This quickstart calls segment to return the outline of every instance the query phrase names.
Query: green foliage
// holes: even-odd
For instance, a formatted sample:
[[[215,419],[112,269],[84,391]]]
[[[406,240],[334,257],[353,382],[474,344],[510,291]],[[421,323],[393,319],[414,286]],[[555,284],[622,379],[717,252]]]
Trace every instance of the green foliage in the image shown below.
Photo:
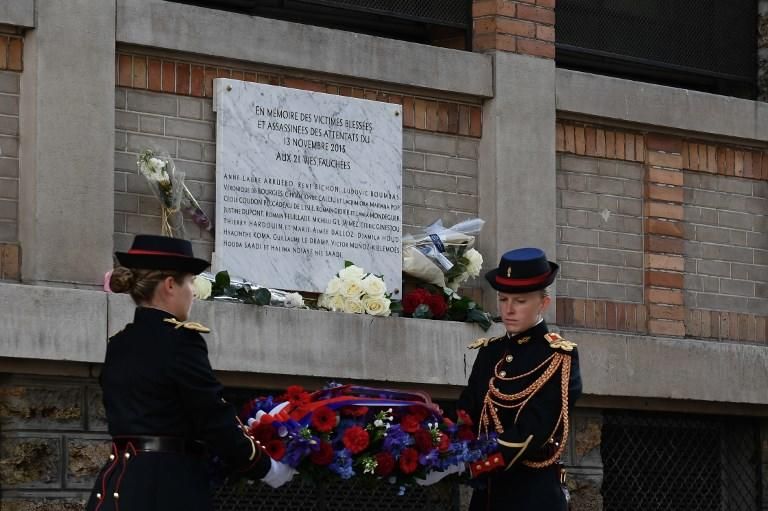
[[[211,296],[215,297],[219,296],[226,297],[239,301],[243,303],[259,305],[269,305],[271,301],[271,293],[268,289],[260,287],[255,288],[249,285],[232,285],[230,276],[227,271],[222,271],[216,274],[212,289]]]

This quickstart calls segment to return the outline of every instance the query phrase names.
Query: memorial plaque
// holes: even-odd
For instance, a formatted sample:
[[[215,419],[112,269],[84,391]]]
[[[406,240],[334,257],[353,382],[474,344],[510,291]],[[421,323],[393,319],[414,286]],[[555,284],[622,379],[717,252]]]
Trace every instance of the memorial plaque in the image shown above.
[[[294,290],[321,291],[348,259],[370,272],[383,275],[391,292],[401,287],[402,189],[402,131],[401,106],[391,104],[227,79],[216,79],[214,90],[214,108],[217,114],[217,169],[215,267],[268,287]]]

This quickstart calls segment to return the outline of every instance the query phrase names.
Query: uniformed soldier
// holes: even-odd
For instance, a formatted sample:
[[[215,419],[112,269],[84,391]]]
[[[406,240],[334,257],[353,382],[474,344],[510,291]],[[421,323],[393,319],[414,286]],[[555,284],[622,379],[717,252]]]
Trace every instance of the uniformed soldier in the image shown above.
[[[488,471],[486,488],[473,492],[470,511],[559,511],[567,509],[567,494],[561,484],[564,480],[559,459],[567,439],[570,408],[582,392],[577,352],[574,344],[549,331],[543,315],[551,300],[546,289],[555,279],[559,266],[548,261],[543,251],[535,248],[521,248],[504,253],[497,268],[487,273],[486,278],[492,287],[498,291],[499,314],[507,332],[504,336],[488,339],[481,339],[469,347],[479,349],[467,386],[463,391],[456,407],[466,412],[473,421],[479,433],[497,433],[501,448],[500,455],[488,463],[484,461],[471,467],[474,474]]]
[[[113,439],[110,456],[97,478],[87,506],[87,511],[137,510],[146,511],[161,510],[208,511],[212,507],[208,471],[209,454],[218,455],[231,470],[276,487],[290,480],[295,471],[286,465],[273,461],[259,444],[244,432],[233,407],[221,398],[222,387],[215,377],[208,358],[206,342],[201,334],[209,331],[205,326],[187,321],[193,301],[193,278],[210,265],[207,261],[194,257],[189,241],[159,236],[137,235],[129,252],[116,252],[119,265],[111,276],[110,287],[115,292],[128,292],[137,304],[134,321],[109,340],[100,379],[109,432]]]

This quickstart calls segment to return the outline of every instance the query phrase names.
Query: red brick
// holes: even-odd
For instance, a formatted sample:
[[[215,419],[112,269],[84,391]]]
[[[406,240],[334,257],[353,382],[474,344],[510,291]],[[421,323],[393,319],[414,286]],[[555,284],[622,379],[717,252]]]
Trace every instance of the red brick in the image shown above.
[[[518,38],[517,41],[517,49],[518,53],[552,59],[555,57],[555,47],[554,43],[530,39]]]
[[[648,156],[648,164],[655,166],[679,169],[682,167],[682,158],[680,154],[663,153],[655,151],[649,151]]]
[[[205,95],[205,70],[203,66],[197,65],[192,65],[191,70],[191,96],[202,97]]]
[[[467,105],[459,105],[459,134],[468,136],[470,132],[470,107]]]
[[[680,272],[684,271],[684,259],[682,255],[667,255],[650,253],[646,255],[647,266],[649,269],[666,270],[676,271]]]
[[[616,157],[615,132],[611,130],[607,130],[605,133],[606,158],[613,159]]]
[[[585,320],[585,327],[590,328],[595,328],[597,327],[595,319],[595,300],[585,300],[585,308],[584,312]]]
[[[555,7],[555,0],[536,0],[536,4],[540,6],[541,7],[554,9]]]
[[[562,123],[556,123],[556,152],[563,152],[565,148],[565,141],[564,128]]]
[[[646,158],[644,136],[636,136],[635,139],[636,144],[635,151],[635,161],[645,162]]]
[[[167,93],[171,93],[175,92],[175,66],[173,62],[163,60],[162,65],[162,91]]]
[[[0,244],[0,279],[13,280],[20,280],[21,276],[20,267],[21,269],[21,260],[20,247],[16,244],[6,243],[4,244]]]
[[[23,71],[23,42],[22,38],[12,37],[9,40],[8,50],[7,67],[9,70],[18,71]]]
[[[648,235],[646,239],[646,249],[648,252],[659,253],[664,253],[682,255],[684,254],[684,242],[681,238],[664,237],[652,235]]]
[[[520,19],[528,20],[550,25],[555,25],[555,14],[554,10],[522,4],[517,5],[517,12],[516,17]]]
[[[472,46],[474,51],[478,51],[494,49],[496,48],[496,39],[497,35],[494,31],[493,33],[484,33],[480,34],[476,33],[473,34],[473,42]]]
[[[754,151],[752,155],[753,161],[753,173],[752,177],[756,179],[760,179],[762,174],[761,171],[763,157],[763,153],[758,151]]]
[[[648,303],[676,305],[683,305],[683,294],[681,290],[674,290],[655,288],[647,288],[646,292],[648,301]]]
[[[366,90],[365,95],[365,99],[373,101],[376,101],[378,97],[378,93],[375,91],[370,90]],[[307,80],[308,87],[311,87],[312,82],[308,81]],[[435,110],[437,107],[436,102],[435,104]],[[307,89],[304,90],[313,90],[309,88]]]
[[[558,297],[555,301],[556,313],[556,325],[565,325],[565,308],[564,299]]]
[[[148,66],[148,88],[149,90],[158,92],[162,91],[162,63],[160,59],[150,58]]]
[[[765,343],[768,338],[768,318],[760,316],[756,316],[756,335],[755,340],[756,342]]]
[[[134,88],[143,89],[147,89],[147,57],[141,56],[133,56],[133,65],[132,82]]]
[[[656,319],[664,319],[682,321],[685,319],[685,308],[681,306],[667,305],[659,305],[651,304],[649,307],[649,317]]]
[[[683,274],[679,273],[659,271],[655,271],[651,270],[646,272],[646,284],[652,286],[679,289],[683,289]]]
[[[251,82],[256,82],[257,80],[257,74],[253,72],[245,72],[244,75],[243,79],[246,81]]]
[[[743,172],[743,176],[748,178],[752,178],[752,151],[744,151]]]
[[[631,161],[635,161],[635,146],[634,135],[627,133],[625,136],[625,156],[626,160]]]
[[[606,329],[611,330],[617,330],[617,304],[613,302],[606,302]]]
[[[402,103],[403,107],[403,123],[404,127],[412,128],[415,127],[415,99],[411,96],[405,96]],[[340,90],[340,92],[344,93],[343,86]]]
[[[239,71],[233,70],[231,76],[231,78],[236,80],[243,81],[244,79],[244,73],[243,71]]]
[[[190,65],[188,64],[180,62],[176,64],[176,93],[188,95],[190,90]]]
[[[606,301],[595,301],[594,306],[594,328],[602,329],[606,329]]]
[[[203,88],[205,97],[213,97],[213,86],[214,80],[217,76],[216,68],[206,66],[204,70],[204,77]]]
[[[497,32],[497,18],[494,16],[491,17],[475,18],[473,22],[473,35],[478,36],[489,34],[495,35]]]
[[[699,170],[699,161],[698,144],[692,143],[688,143],[688,164],[690,169],[695,170]]]
[[[438,131],[438,103],[435,101],[427,101],[426,120],[426,129],[432,131]]]
[[[666,221],[649,218],[646,222],[646,231],[651,234],[655,234],[682,238],[684,234],[682,224],[676,221]]]
[[[707,172],[713,173],[717,173],[717,163],[716,150],[716,146],[710,145],[706,145],[707,153],[707,166],[706,168]]]
[[[448,121],[448,103],[439,102],[438,105],[438,131],[445,133],[449,132]]]
[[[668,153],[675,153],[679,154],[682,153],[684,147],[682,138],[673,136],[655,133],[648,133],[646,140],[646,144],[649,150],[660,151]]]
[[[648,198],[660,201],[683,203],[684,199],[684,191],[682,187],[663,186],[651,183],[648,187]]]
[[[700,310],[700,321],[699,328],[701,332],[700,336],[704,338],[708,338],[712,337],[711,320],[711,315],[710,311]]]
[[[7,59],[8,55],[9,37],[0,35],[0,70],[7,69],[8,63]]]
[[[679,336],[681,337],[685,336],[685,330],[684,323],[680,321],[659,320],[653,319],[649,321],[649,333],[656,335]]]
[[[128,55],[120,54],[118,58],[118,85],[122,87],[132,87],[132,56]]]
[[[427,121],[426,117],[427,113],[427,101],[420,99],[415,99],[415,128],[420,129],[426,129],[427,125]]]
[[[459,130],[459,105],[455,103],[448,104],[448,132],[453,134],[457,134]]]
[[[624,304],[625,308],[625,329],[629,331],[637,331],[637,311],[638,307],[634,304]]]
[[[536,38],[540,40],[551,42],[555,42],[555,28],[552,26],[540,25],[536,25]]]
[[[623,160],[625,159],[625,136],[623,132],[617,132],[616,135],[616,151],[615,149],[616,158]]]
[[[762,170],[762,174],[761,178],[764,179],[768,180],[768,152],[763,152],[762,159],[762,166],[761,164]]]
[[[721,146],[718,146],[716,153],[717,164],[716,169],[717,173],[723,174],[725,171],[727,163],[726,148]]]
[[[585,128],[582,126],[576,126],[574,130],[575,142],[575,150],[576,154],[580,155],[584,155],[586,152],[586,147]]]
[[[585,301],[581,299],[573,299],[573,326],[585,326]]]
[[[481,138],[482,134],[482,112],[481,108],[477,106],[470,107],[470,136]]]
[[[575,127],[570,124],[564,124],[565,148],[565,152],[571,153],[575,153]]]
[[[648,177],[649,182],[673,185],[678,186],[682,186],[684,176],[682,172],[657,168],[649,168]]]
[[[231,69],[225,68],[217,68],[217,78],[231,78]]]
[[[596,128],[587,126],[585,130],[586,146],[586,154],[593,157],[596,153]]]
[[[477,0],[473,1],[472,8],[472,17],[477,18],[485,16],[491,16],[497,14],[497,2],[494,0]]]
[[[515,36],[508,34],[496,34],[495,49],[508,52],[517,52],[518,46],[518,40]]]
[[[537,29],[535,23],[504,17],[496,18],[496,32],[531,38],[537,37],[536,36]]]
[[[647,213],[649,217],[664,218],[676,220],[683,220],[684,212],[682,205],[676,205],[653,201],[649,201],[647,204]]]
[[[744,152],[740,150],[735,151],[735,156],[734,175],[739,177],[743,176],[744,168]]]
[[[727,175],[734,175],[735,163],[735,159],[734,150],[730,148],[726,148],[726,166],[724,174]]]
[[[600,157],[605,157],[606,153],[606,148],[605,131],[598,128],[596,131],[596,155]]]

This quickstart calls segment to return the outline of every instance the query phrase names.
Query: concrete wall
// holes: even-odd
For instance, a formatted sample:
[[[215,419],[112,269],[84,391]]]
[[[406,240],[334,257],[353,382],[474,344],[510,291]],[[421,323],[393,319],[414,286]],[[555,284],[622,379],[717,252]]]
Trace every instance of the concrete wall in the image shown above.
[[[558,156],[557,177],[557,206],[558,260],[562,267],[557,283],[558,297],[605,299],[613,301],[643,303],[643,190],[644,166],[637,163],[562,154]]]
[[[18,240],[18,221],[19,171],[19,82],[20,76],[18,72],[10,71],[0,71],[0,242],[14,242]]]

